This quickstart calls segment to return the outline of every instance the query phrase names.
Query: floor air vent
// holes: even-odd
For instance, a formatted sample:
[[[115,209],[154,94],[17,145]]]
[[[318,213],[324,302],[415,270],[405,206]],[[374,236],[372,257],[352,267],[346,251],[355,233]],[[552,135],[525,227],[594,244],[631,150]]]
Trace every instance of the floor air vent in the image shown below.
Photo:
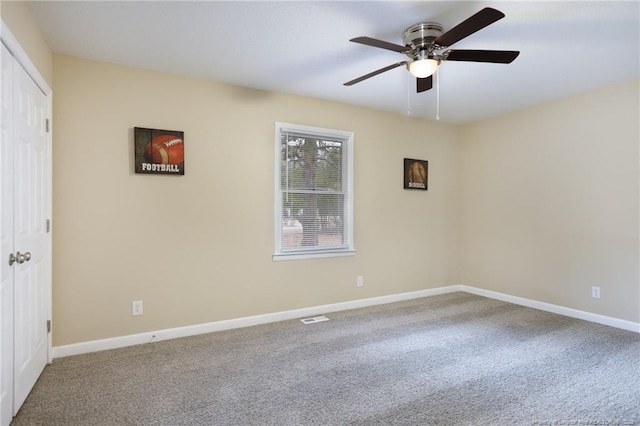
[[[317,316],[315,317],[314,317],[302,319],[300,320],[305,324],[311,324],[319,322],[327,321],[330,319],[324,316]]]

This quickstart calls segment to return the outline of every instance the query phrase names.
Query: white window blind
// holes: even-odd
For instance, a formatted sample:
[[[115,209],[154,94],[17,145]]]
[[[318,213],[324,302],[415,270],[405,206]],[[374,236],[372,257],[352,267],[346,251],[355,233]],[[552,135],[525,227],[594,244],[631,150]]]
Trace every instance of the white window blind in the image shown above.
[[[353,134],[348,132],[282,123],[276,123],[276,204],[275,208],[276,222],[276,235],[275,260],[294,258],[353,254],[352,175],[352,154]]]

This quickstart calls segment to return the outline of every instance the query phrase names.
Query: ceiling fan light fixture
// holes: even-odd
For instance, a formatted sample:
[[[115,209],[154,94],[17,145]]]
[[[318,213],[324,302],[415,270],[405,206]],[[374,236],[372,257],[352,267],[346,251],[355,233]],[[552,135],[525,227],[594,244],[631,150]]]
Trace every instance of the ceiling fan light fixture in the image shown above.
[[[414,76],[418,78],[425,78],[433,75],[436,71],[439,65],[440,61],[435,59],[429,58],[420,59],[410,62],[408,66],[410,73]]]

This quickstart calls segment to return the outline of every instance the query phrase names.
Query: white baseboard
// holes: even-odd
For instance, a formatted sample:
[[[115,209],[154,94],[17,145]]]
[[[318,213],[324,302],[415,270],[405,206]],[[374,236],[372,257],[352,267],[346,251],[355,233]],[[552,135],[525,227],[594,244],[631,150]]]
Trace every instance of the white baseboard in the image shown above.
[[[592,322],[630,331],[640,333],[640,323],[615,318],[592,313],[524,298],[463,285],[461,285],[459,290],[465,292],[503,301],[532,308]]]
[[[395,302],[461,291],[532,308],[605,325],[634,332],[640,333],[640,323],[628,321],[523,298],[464,285],[450,286],[385,296],[357,300],[247,317],[161,330],[54,347],[52,357],[57,358],[165,340],[202,334],[281,321],[295,319]]]
[[[407,300],[460,291],[462,286],[450,286],[385,296],[357,300],[286,311],[214,322],[142,333],[54,347],[52,357],[57,358],[147,343],[220,331],[306,317],[359,308]]]

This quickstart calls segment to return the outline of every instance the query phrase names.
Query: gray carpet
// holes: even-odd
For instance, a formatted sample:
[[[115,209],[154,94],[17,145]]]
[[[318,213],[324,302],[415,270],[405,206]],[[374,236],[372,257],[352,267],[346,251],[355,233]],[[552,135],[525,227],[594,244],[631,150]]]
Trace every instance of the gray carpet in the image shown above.
[[[330,321],[307,325],[295,320],[57,359],[46,368],[12,425],[443,425],[640,424],[640,335],[465,293],[454,293],[361,309],[326,314]]]

